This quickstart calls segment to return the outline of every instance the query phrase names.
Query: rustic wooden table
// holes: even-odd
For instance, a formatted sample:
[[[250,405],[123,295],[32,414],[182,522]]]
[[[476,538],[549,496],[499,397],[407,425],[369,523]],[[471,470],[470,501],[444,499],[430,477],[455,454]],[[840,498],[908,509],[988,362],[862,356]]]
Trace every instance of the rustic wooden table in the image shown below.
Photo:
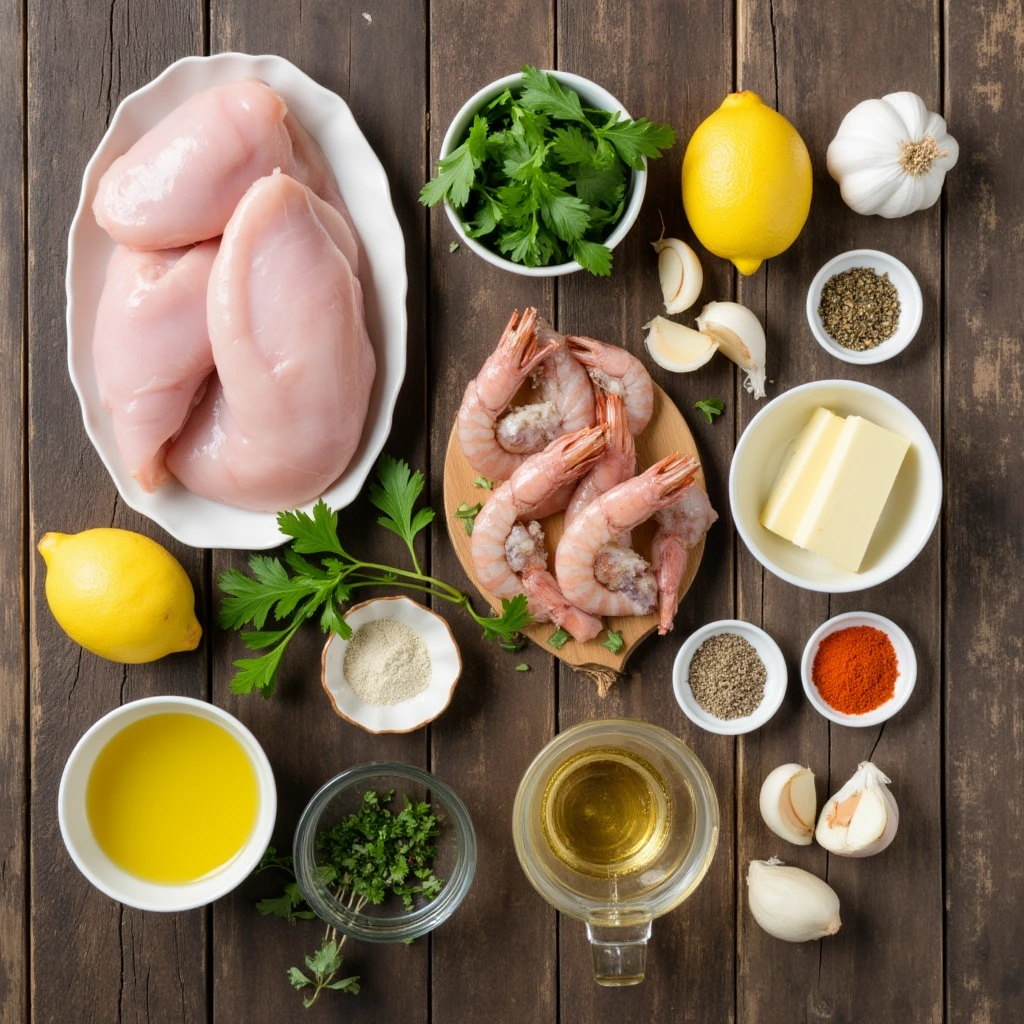
[[[393,757],[427,766],[458,789],[474,817],[480,843],[477,881],[455,918],[414,946],[350,948],[365,987],[358,997],[330,995],[309,1019],[422,1022],[518,1021],[997,1022],[1016,1020],[1024,993],[1024,803],[1022,528],[1024,409],[1020,312],[1024,193],[1019,158],[1024,136],[1024,12],[1011,0],[861,0],[857,4],[759,0],[716,3],[614,0],[308,0],[297,3],[2,0],[0,86],[0,452],[0,1017],[2,1021],[304,1021],[283,971],[310,945],[310,927],[260,919],[251,905],[270,885],[258,878],[206,911],[164,916],[123,909],[86,884],[61,846],[55,811],[60,768],[76,739],[95,719],[121,702],[161,692],[206,697],[238,714],[265,744],[279,782],[278,845],[288,846],[297,815],[314,788],[342,767]],[[183,55],[233,50],[282,54],[346,99],[386,167],[409,249],[409,371],[389,449],[428,471],[432,501],[439,508],[444,447],[466,378],[492,346],[512,307],[536,304],[562,325],[640,349],[640,327],[660,306],[649,242],[659,234],[659,209],[671,231],[686,232],[677,185],[682,145],[652,166],[646,205],[609,281],[576,276],[537,283],[496,271],[464,248],[450,254],[453,232],[440,210],[428,214],[415,201],[451,116],[474,89],[528,61],[597,78],[634,111],[675,124],[683,141],[732,88],[752,88],[794,122],[813,154],[816,190],[809,222],[794,247],[745,280],[720,259],[705,259],[705,299],[737,297],[764,318],[770,340],[770,394],[815,378],[852,375],[895,393],[922,418],[942,452],[948,490],[941,525],[914,564],[885,587],[835,598],[799,590],[764,572],[738,541],[726,511],[729,456],[755,406],[724,359],[687,378],[656,374],[696,430],[720,523],[711,531],[702,569],[669,641],[648,640],[606,700],[538,648],[507,658],[454,615],[466,671],[450,708],[431,728],[406,736],[370,737],[332,716],[318,684],[319,637],[304,636],[272,701],[233,697],[227,689],[238,641],[212,627],[213,579],[240,556],[186,549],[124,507],[85,436],[65,366],[64,283],[66,236],[84,166],[120,99]],[[656,924],[647,980],[638,988],[608,992],[593,985],[581,924],[559,918],[527,885],[510,844],[511,801],[524,767],[557,729],[599,716],[631,716],[664,725],[690,744],[709,768],[722,806],[722,838],[712,870],[692,901]],[[770,939],[750,920],[743,878],[748,860],[779,851],[757,814],[757,789],[768,768],[793,759],[810,764],[829,789],[870,755],[892,776],[903,819],[895,845],[873,862],[828,858],[819,846],[786,850],[790,860],[827,877],[844,899],[839,937],[796,947]],[[201,650],[128,669],[85,654],[59,630],[47,608],[35,542],[43,532],[112,525],[142,530],[168,544],[192,575],[207,627]],[[859,99],[910,88],[946,115],[962,151],[939,206],[899,221],[860,217],[846,209],[824,167],[825,149],[843,114]],[[891,615],[909,631],[921,662],[918,686],[908,707],[882,729],[831,728],[802,698],[796,666],[806,637],[830,613],[862,607]],[[793,678],[784,707],[768,727],[739,741],[698,732],[680,713],[670,691],[670,666],[680,638],[703,622],[732,615],[763,624],[782,644]],[[809,334],[802,307],[810,276],[832,254],[861,245],[889,250],[912,267],[925,293],[921,333],[899,359],[854,371],[824,354]],[[342,517],[351,542],[381,555],[397,553],[360,501]],[[438,576],[462,579],[443,527],[434,530],[425,554]],[[726,412],[710,427],[688,410],[708,394],[726,398]]]

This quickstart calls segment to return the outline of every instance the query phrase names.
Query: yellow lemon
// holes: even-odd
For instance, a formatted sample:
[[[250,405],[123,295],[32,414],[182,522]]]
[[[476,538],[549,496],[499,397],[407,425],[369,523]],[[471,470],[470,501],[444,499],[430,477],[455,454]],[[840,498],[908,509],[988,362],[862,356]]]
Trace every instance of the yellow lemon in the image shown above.
[[[728,95],[719,108],[698,126],[687,146],[682,166],[682,196],[688,222],[702,244],[715,255],[731,260],[742,274],[754,274],[762,261],[787,249],[798,236],[808,216],[812,190],[812,168],[807,148],[793,125],[776,111],[764,105],[754,92],[745,91]]]
[[[72,639],[91,652],[110,660],[132,664],[154,661],[170,653],[196,649],[203,631],[194,613],[194,592],[189,578],[177,560],[160,544],[135,532],[100,527],[72,535],[50,532],[39,541],[38,548],[47,566],[45,592],[53,616]]]

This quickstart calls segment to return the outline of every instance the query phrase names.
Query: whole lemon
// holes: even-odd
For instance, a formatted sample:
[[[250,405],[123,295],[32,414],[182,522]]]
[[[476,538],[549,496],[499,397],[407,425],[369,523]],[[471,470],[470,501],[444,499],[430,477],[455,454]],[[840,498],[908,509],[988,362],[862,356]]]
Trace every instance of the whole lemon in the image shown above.
[[[699,125],[687,145],[682,168],[682,197],[689,224],[702,244],[715,255],[731,260],[742,274],[753,274],[763,260],[785,251],[798,236],[809,214],[812,189],[812,169],[808,151],[798,132],[786,118],[764,104],[754,92],[745,91],[728,95],[719,108]]]
[[[154,661],[170,653],[196,649],[203,631],[194,613],[194,593],[190,580],[179,562],[160,544],[138,533],[114,528],[98,528],[71,535],[51,532],[44,535],[37,546],[47,566],[45,591],[52,614],[69,636],[89,651],[109,660],[134,664]]]

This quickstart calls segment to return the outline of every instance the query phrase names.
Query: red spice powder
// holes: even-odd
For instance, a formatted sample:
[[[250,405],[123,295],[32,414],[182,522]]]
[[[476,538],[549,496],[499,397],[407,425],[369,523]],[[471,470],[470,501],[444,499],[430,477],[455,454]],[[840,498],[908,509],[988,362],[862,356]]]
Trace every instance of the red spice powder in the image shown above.
[[[896,679],[899,673],[896,654],[888,635],[883,631],[870,626],[856,626],[840,630],[827,636],[821,642],[813,662],[812,679],[821,697],[835,710],[847,714],[862,714],[875,709],[894,696]]]

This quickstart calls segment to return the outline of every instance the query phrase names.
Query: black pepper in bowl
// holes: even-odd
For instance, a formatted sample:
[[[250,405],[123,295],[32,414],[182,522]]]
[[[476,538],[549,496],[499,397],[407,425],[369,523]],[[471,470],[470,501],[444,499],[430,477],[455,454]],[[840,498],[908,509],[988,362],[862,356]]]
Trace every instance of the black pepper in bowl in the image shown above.
[[[855,351],[864,351],[875,347],[892,336],[897,331],[900,315],[900,303],[898,291],[889,278],[888,273],[878,274],[870,267],[856,267],[830,277],[823,287],[818,312],[825,330],[833,340],[843,347]]]
[[[688,682],[697,704],[708,713],[723,720],[745,717],[755,712],[763,700],[767,674],[765,665],[754,646],[743,637],[732,633],[721,633],[708,638],[695,650],[689,666]]]

